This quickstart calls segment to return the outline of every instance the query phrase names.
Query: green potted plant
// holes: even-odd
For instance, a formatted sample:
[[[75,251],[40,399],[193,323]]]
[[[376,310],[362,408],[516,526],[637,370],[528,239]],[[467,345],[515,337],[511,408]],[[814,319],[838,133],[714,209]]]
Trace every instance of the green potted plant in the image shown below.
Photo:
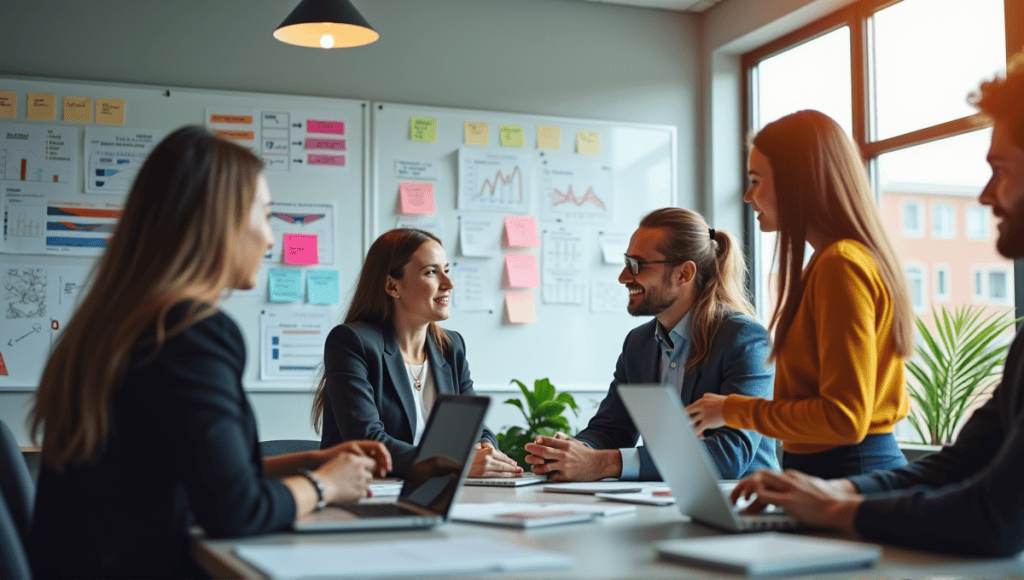
[[[526,421],[526,429],[519,426],[511,426],[505,431],[496,435],[500,450],[516,461],[529,472],[531,466],[525,462],[525,454],[524,445],[533,441],[537,435],[552,436],[558,431],[570,435],[570,425],[567,417],[562,415],[568,407],[577,417],[579,408],[571,394],[566,392],[558,393],[548,378],[534,380],[534,387],[531,391],[520,380],[511,380],[521,389],[527,405],[517,398],[510,398],[503,402],[514,406],[521,411]]]
[[[949,444],[964,415],[981,395],[998,380],[1006,354],[1006,348],[995,343],[1015,322],[1009,312],[995,312],[985,316],[985,309],[972,306],[961,306],[950,311],[943,307],[938,311],[932,310],[935,331],[930,330],[919,316],[916,320],[916,326],[923,343],[917,350],[916,360],[906,361],[906,367],[915,381],[908,381],[908,392],[915,404],[908,418],[925,444],[936,445]]]

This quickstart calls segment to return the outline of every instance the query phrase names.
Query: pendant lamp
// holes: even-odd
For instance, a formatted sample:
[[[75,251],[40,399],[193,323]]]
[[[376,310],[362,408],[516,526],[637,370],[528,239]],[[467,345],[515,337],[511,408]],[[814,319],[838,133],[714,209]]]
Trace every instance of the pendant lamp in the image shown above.
[[[302,0],[273,33],[274,37],[283,42],[299,46],[327,49],[353,47],[369,44],[377,40],[379,35],[360,14],[349,0]]]

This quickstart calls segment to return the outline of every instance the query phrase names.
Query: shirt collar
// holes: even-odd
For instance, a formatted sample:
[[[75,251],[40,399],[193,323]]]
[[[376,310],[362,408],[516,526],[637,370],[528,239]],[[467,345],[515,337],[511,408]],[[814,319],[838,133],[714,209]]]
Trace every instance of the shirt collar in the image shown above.
[[[692,307],[674,328],[667,332],[665,328],[659,321],[656,325],[656,337],[663,346],[665,348],[673,349],[677,345],[682,344],[684,340],[691,341],[690,323],[692,310]]]

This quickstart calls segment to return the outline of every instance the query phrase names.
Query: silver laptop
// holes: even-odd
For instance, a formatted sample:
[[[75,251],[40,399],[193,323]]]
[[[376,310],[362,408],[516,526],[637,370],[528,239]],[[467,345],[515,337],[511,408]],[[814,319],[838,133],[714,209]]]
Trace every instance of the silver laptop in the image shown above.
[[[479,438],[490,399],[486,397],[442,394],[436,399],[417,450],[416,458],[407,471],[402,490],[396,503],[366,503],[332,506],[299,519],[293,524],[294,530],[303,532],[382,530],[431,527],[446,521],[469,469],[475,445]]]
[[[519,487],[543,483],[547,481],[548,475],[539,475],[526,473],[518,477],[474,477],[465,479],[464,485],[471,486],[510,487]]]
[[[718,472],[703,443],[696,435],[694,427],[683,407],[679,396],[672,386],[656,384],[618,385],[618,392],[638,429],[663,479],[669,486],[681,512],[697,522],[732,531],[754,531],[770,529],[786,529],[800,527],[796,519],[778,510],[755,515],[740,514],[738,507],[731,504],[725,491],[717,479]]]

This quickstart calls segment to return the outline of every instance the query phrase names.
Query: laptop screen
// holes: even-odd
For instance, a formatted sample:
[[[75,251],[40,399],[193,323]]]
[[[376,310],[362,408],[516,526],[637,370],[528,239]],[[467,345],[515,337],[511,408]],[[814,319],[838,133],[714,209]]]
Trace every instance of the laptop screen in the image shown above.
[[[475,445],[479,438],[489,402],[487,397],[440,395],[435,402],[418,449],[416,459],[407,471],[400,499],[438,514],[447,514],[458,489]]]

